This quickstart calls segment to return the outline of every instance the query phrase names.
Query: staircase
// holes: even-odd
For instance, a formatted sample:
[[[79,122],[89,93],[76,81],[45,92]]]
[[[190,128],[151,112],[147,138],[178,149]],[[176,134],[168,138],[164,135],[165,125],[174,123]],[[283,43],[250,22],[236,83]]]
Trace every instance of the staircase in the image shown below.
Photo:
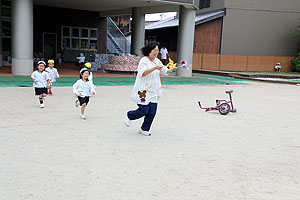
[[[130,50],[131,44],[127,39],[125,36],[118,27],[109,16],[107,19],[107,52],[110,53],[123,54],[130,53]]]

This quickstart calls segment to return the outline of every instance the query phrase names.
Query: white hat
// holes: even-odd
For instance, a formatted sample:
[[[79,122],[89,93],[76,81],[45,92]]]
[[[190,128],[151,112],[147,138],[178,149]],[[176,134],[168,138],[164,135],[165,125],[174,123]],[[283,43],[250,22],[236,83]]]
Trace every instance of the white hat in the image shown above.
[[[43,61],[38,61],[37,65],[42,64],[45,66],[46,66],[46,63]]]

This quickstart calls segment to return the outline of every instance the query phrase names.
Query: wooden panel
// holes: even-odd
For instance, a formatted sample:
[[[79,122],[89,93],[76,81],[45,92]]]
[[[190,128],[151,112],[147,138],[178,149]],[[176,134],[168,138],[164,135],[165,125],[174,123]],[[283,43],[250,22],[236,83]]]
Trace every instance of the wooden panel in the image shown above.
[[[194,53],[210,53],[215,54],[219,53],[220,38],[221,32],[221,19],[217,19],[212,21],[199,25],[195,27],[194,40]]]
[[[202,61],[202,69],[213,70],[219,70],[219,59],[220,55],[218,54],[203,54]]]
[[[200,68],[198,69],[202,69],[203,67],[203,63],[202,65],[203,61],[203,54],[199,54],[199,57],[198,64]]]
[[[280,62],[282,66],[282,70],[280,71],[287,72],[291,72],[291,60],[295,57],[277,56],[279,57],[267,56],[257,56],[235,55],[211,54],[193,53],[193,69],[221,70],[227,71],[274,71],[274,68],[277,62]],[[172,60],[176,61],[176,52],[168,52]]]
[[[260,71],[261,69],[261,56],[248,56],[247,63],[247,71]]]
[[[295,57],[285,57],[281,56],[279,57],[275,57],[274,59],[275,63],[274,61],[274,67],[275,65],[277,62],[280,62],[282,67],[281,71],[286,72],[291,72],[291,60]],[[273,67],[273,72],[274,70],[274,69]]]
[[[244,55],[234,55],[234,71],[247,71],[247,64],[248,56]]]
[[[177,57],[177,53],[175,52],[170,52],[168,53],[171,59],[176,62]],[[168,62],[168,61],[167,60],[167,62]]]
[[[228,71],[233,71],[234,69],[234,55],[220,55],[220,66],[219,64],[220,68],[218,69]]]
[[[275,57],[269,56],[262,56],[261,59],[261,67],[259,71],[274,71],[275,61],[274,62]]]
[[[195,69],[201,69],[201,66],[199,66],[199,60],[200,54],[198,54],[194,53],[193,56],[193,63],[192,68]]]

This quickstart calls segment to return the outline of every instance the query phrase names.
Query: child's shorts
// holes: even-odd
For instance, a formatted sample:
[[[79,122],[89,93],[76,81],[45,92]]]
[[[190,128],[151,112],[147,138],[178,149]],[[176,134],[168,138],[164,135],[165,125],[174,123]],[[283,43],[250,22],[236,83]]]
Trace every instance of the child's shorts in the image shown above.
[[[47,88],[35,88],[35,95],[47,94]]]
[[[80,103],[80,106],[82,106],[82,104],[86,103],[86,105],[87,105],[89,101],[89,97],[85,96],[86,97],[82,97],[78,96],[78,99]]]

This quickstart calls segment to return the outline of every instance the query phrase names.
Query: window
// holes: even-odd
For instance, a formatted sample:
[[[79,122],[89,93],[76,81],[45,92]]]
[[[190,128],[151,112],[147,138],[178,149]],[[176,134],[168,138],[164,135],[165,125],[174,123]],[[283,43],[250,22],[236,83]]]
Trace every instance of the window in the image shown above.
[[[88,29],[81,29],[81,37],[89,38],[88,37]]]
[[[6,6],[10,7],[11,5],[11,1],[9,0],[1,0],[1,2],[2,6]]]
[[[97,29],[92,28],[74,27],[62,26],[62,42],[61,44],[62,48],[73,49],[85,49],[96,50],[97,48]]]
[[[199,8],[201,9],[210,7],[210,0],[199,0]]]

